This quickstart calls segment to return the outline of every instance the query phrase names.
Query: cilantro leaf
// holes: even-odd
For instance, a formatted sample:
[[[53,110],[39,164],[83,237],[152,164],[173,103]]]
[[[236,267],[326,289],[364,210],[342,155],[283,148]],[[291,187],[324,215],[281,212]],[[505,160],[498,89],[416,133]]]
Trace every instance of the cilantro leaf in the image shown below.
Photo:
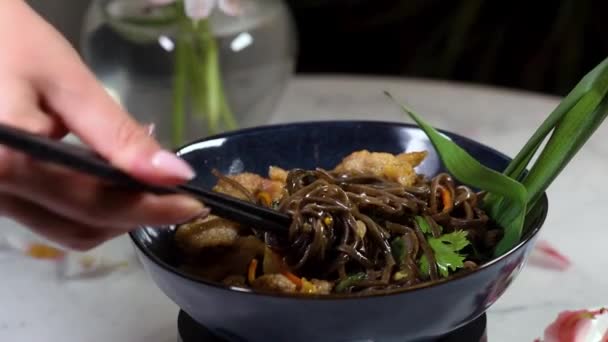
[[[451,246],[453,251],[457,252],[463,249],[470,244],[469,240],[467,238],[467,231],[462,230],[458,230],[451,233],[440,236],[437,240],[441,240],[443,243]]]
[[[428,237],[428,242],[434,253],[435,260],[440,274],[443,277],[447,277],[451,271],[452,272],[464,266],[465,257],[458,252],[470,244],[467,238],[467,231],[459,230],[451,233],[442,235],[438,238]],[[419,266],[422,273],[428,276],[430,271],[428,259],[423,255],[420,260]]]
[[[415,220],[416,224],[420,227],[421,231],[425,234],[429,234],[431,233],[431,229],[430,225],[426,219],[424,217],[420,216],[415,216]]]
[[[442,235],[438,238],[429,238],[428,242],[434,252],[437,265],[440,273],[443,277],[447,277],[450,271],[455,271],[459,268],[462,268],[465,257],[457,252],[461,250],[469,244],[469,242],[466,238],[467,232],[461,230],[451,233]]]
[[[397,262],[398,265],[402,265],[404,263],[406,252],[405,242],[403,237],[398,237],[394,239],[393,239],[391,243],[391,250],[394,258]]]
[[[420,270],[422,274],[425,278],[429,278],[430,274],[430,267],[427,257],[426,259],[426,255],[422,255],[422,256],[420,259],[419,264]]]
[[[366,273],[360,272],[349,276],[337,284],[334,290],[338,293],[342,293],[343,292],[350,287],[354,286],[355,285],[359,282],[366,279],[367,277]]]

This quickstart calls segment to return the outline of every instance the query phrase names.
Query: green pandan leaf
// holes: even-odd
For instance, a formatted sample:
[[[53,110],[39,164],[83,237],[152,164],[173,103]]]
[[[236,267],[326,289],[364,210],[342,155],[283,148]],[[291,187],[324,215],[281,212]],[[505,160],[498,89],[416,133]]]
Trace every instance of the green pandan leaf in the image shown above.
[[[403,105],[403,110],[423,129],[433,144],[449,172],[462,183],[487,191],[488,194],[484,200],[484,206],[490,217],[503,227],[505,234],[495,250],[495,255],[501,255],[520,241],[524,221],[528,208],[534,208],[538,200],[550,185],[602,123],[608,114],[608,57],[585,76],[547,118],[509,165],[502,175],[483,166],[455,143],[438,132],[415,113]],[[530,169],[529,173],[524,175],[526,169],[539,148],[550,134],[549,140]]]
[[[581,148],[604,120],[608,113],[608,63],[608,59],[599,65],[600,69],[596,75],[597,68],[590,74],[594,76],[590,81],[590,87],[576,103],[561,119],[556,125],[549,140],[536,161],[522,182],[528,190],[529,194],[528,204],[532,205],[539,199],[549,186]]]
[[[508,205],[501,213],[489,213],[504,230],[504,237],[499,243],[495,251],[496,256],[503,254],[520,241],[526,210],[527,192],[525,187],[517,181],[496,171],[484,166],[454,142],[437,131],[417,114],[402,104],[402,109],[413,119],[428,136],[448,171],[453,177],[462,183],[472,187],[482,189],[505,198]],[[390,98],[394,99],[390,94],[386,93]]]
[[[527,188],[529,198],[528,207],[529,211],[533,205],[576,152],[589,138],[605,118],[606,110],[605,105],[601,106],[608,89],[608,60],[607,58],[581,79],[581,80],[553,111],[541,125],[516,156],[503,173],[509,177],[520,180]],[[543,152],[542,156],[535,165],[534,171],[531,178],[522,179],[524,171],[543,142],[551,132],[554,132]],[[500,197],[494,194],[488,194],[485,202],[499,210],[502,203]],[[555,160],[553,167],[547,168],[548,160]],[[571,144],[571,148],[567,153],[564,149],[564,144]],[[536,164],[543,168],[541,173]],[[555,130],[559,123],[560,130]],[[558,152],[562,157],[556,158]],[[550,151],[549,155],[544,151]],[[560,168],[558,164],[564,164]]]
[[[581,80],[559,104],[541,125],[516,156],[506,169],[504,173],[512,178],[518,179],[522,176],[523,172],[540,146],[547,136],[561,119],[579,102],[584,95],[599,85],[603,82],[603,72],[608,66],[608,59],[606,59],[586,75]]]

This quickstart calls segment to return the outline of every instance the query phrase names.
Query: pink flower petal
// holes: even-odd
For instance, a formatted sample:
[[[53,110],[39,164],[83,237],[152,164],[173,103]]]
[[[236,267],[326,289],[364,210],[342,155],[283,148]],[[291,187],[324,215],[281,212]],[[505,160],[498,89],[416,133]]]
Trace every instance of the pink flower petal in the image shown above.
[[[558,270],[563,271],[569,268],[571,264],[570,260],[564,255],[555,248],[545,241],[539,241],[536,245],[534,249],[529,258],[529,264],[545,268]]]
[[[215,6],[217,0],[184,0],[185,6],[185,11],[187,16],[193,19],[198,20],[207,18],[210,14],[212,10]]]
[[[222,11],[228,15],[235,16],[239,15],[242,11],[241,0],[219,0],[219,7]]]
[[[544,342],[576,342],[580,340],[580,337],[585,335],[591,326],[590,316],[585,314],[585,310],[580,310],[578,311],[567,311],[561,312],[553,323],[547,327],[544,333]]]
[[[559,314],[556,320],[545,329],[543,342],[576,342],[597,341],[598,329],[605,330],[605,327],[601,324],[597,324],[597,320],[598,316],[606,314],[608,310],[604,309],[591,311],[587,310],[564,311]],[[605,332],[601,330],[600,334],[604,335],[602,342],[606,337]]]

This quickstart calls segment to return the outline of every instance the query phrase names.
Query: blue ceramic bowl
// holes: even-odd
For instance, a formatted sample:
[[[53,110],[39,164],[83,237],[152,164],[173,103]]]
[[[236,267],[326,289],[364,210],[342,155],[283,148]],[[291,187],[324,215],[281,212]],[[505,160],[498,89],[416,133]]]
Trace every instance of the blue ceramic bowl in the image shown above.
[[[545,219],[548,205],[546,195],[530,217],[521,243],[504,255],[485,264],[475,271],[437,284],[404,290],[396,293],[361,297],[304,297],[260,294],[234,290],[218,284],[199,280],[175,268],[174,250],[171,230],[143,227],[131,233],[138,255],[146,270],[163,292],[192,317],[218,335],[232,341],[428,341],[433,340],[470,322],[485,312],[502,294],[522,268],[534,244],[537,234]],[[407,124],[359,121],[301,123],[262,127],[239,131],[197,141],[180,149],[178,153],[196,169],[198,177],[192,182],[199,186],[210,188],[217,181],[209,172],[214,167],[225,173],[236,173],[247,171],[265,174],[269,165],[278,165],[284,168],[332,168],[345,156],[354,151],[364,149],[394,153],[407,151],[428,150],[430,155],[419,168],[420,173],[434,175],[444,169],[427,136],[418,128]],[[509,160],[506,156],[484,145],[457,135],[444,132],[454,141],[487,166],[497,170],[504,170]]]

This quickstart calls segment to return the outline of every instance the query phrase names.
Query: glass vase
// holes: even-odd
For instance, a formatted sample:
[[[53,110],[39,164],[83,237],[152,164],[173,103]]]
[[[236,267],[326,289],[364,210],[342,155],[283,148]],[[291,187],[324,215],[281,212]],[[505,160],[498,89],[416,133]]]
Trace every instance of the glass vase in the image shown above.
[[[179,20],[180,12],[179,7],[154,7],[144,0],[94,0],[88,10],[81,38],[82,54],[86,62],[111,95],[142,124],[155,124],[156,137],[165,147],[175,147],[202,137],[228,130],[264,124],[268,122],[281,95],[294,71],[297,46],[295,27],[291,14],[282,0],[244,0],[239,14],[232,16],[215,9],[208,19],[200,22]]]

